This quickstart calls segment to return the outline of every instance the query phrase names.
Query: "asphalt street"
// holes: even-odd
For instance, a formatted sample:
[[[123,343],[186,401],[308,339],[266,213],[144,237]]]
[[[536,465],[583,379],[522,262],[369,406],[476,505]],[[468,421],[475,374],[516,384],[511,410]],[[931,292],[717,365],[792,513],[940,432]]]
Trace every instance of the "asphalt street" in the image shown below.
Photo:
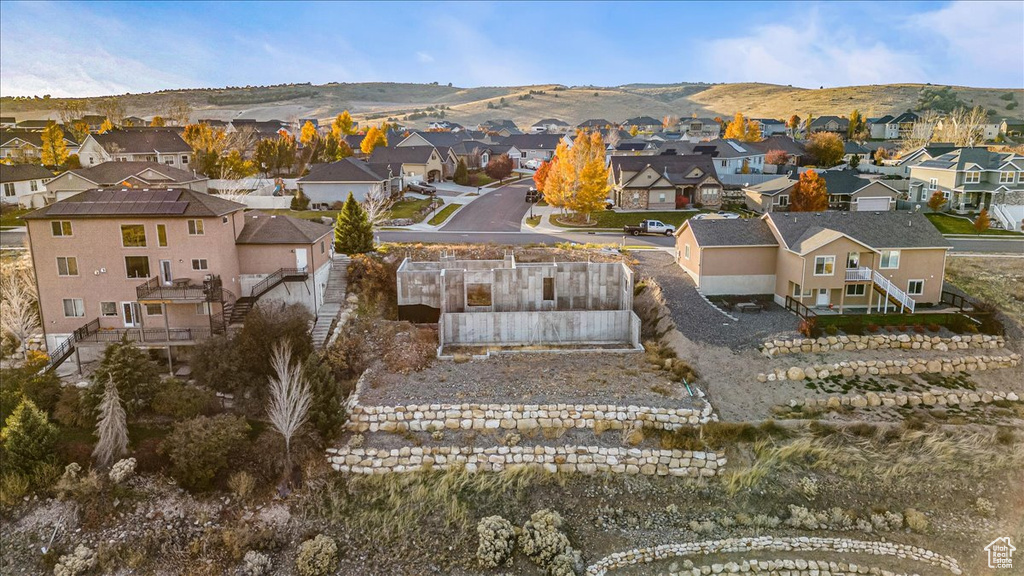
[[[478,197],[457,213],[441,228],[441,232],[518,232],[523,218],[531,205],[525,201],[526,191],[533,183],[532,179],[522,179],[524,180],[497,188]]]

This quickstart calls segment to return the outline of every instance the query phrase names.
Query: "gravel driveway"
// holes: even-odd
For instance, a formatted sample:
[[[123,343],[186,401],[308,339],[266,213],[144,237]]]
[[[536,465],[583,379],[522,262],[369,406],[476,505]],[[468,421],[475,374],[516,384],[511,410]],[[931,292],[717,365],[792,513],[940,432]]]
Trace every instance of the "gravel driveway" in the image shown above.
[[[767,305],[761,313],[732,313],[734,320],[702,298],[691,278],[676,264],[671,256],[663,252],[637,252],[632,254],[638,261],[637,272],[640,277],[648,276],[654,279],[661,287],[674,322],[681,333],[694,342],[706,343],[735,349],[759,347],[762,342],[777,334],[784,333],[794,335],[798,325],[797,317],[774,303]]]

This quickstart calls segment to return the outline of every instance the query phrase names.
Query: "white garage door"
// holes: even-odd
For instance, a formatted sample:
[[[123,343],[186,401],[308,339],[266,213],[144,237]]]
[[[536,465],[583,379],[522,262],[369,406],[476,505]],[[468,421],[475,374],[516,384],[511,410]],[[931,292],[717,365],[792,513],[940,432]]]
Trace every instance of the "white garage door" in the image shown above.
[[[889,209],[890,199],[889,197],[872,197],[868,198],[859,198],[856,204],[856,211],[886,211]]]

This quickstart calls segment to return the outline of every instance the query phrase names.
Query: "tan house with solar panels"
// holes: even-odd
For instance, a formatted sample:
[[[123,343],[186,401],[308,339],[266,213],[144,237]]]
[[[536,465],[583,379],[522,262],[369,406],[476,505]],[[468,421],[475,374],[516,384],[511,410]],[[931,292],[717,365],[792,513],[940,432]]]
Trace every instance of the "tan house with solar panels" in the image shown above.
[[[777,303],[785,305],[795,302],[808,307],[843,312],[874,310],[880,311],[913,312],[918,305],[939,303],[941,299],[946,253],[950,245],[928,220],[920,213],[880,212],[831,212],[769,213],[757,219],[688,220],[677,231],[677,262],[693,280],[700,291],[707,295],[772,295]]]
[[[25,215],[39,298],[42,325],[52,360],[59,349],[92,343],[106,343],[125,337],[151,347],[184,346],[226,331],[231,324],[240,323],[256,302],[300,303],[316,314],[322,304],[333,250],[331,227],[286,216],[275,216],[256,211],[244,212],[244,205],[186,189],[92,189]]]

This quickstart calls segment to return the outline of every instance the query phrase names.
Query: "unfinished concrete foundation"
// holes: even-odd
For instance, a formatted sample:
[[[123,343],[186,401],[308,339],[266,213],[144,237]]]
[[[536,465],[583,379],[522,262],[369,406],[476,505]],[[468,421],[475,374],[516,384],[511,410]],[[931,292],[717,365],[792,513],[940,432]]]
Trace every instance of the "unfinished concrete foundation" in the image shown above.
[[[633,291],[633,272],[622,263],[576,262],[518,263],[512,254],[501,260],[459,260],[445,254],[436,262],[403,261],[397,272],[399,318],[416,322],[437,322],[441,350],[460,346],[485,347],[594,347],[606,349],[635,349],[639,348],[640,320],[632,311]]]

